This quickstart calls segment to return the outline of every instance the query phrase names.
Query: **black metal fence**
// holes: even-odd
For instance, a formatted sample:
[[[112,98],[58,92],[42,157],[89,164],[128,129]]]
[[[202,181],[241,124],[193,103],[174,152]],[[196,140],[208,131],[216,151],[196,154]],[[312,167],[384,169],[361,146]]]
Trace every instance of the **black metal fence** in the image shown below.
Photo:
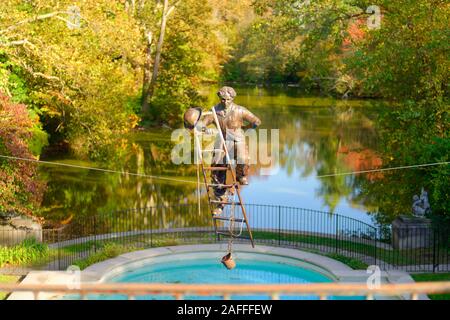
[[[249,204],[246,208],[256,245],[266,245],[301,249],[327,255],[362,268],[366,265],[376,265],[385,271],[394,269],[412,272],[427,272],[450,271],[449,235],[447,231],[431,227],[427,229],[396,229],[392,238],[386,237],[376,228],[363,222],[342,215],[292,207]],[[138,209],[124,210],[84,217],[78,217],[63,227],[53,230],[43,230],[42,241],[48,244],[50,249],[50,258],[32,266],[39,269],[62,270],[73,264],[84,265],[128,251],[155,247],[185,244],[218,243],[228,241],[223,237],[218,237],[215,233],[208,207],[204,204],[199,212],[196,204],[180,204]],[[0,244],[14,246],[23,238],[34,237],[33,234],[19,236],[0,231]],[[248,237],[245,225],[233,223],[233,232]],[[224,232],[231,230],[230,221],[220,222],[219,229]],[[240,207],[235,207],[235,218],[241,217]],[[244,243],[249,241],[236,239],[234,243]],[[230,217],[230,209],[223,214]]]

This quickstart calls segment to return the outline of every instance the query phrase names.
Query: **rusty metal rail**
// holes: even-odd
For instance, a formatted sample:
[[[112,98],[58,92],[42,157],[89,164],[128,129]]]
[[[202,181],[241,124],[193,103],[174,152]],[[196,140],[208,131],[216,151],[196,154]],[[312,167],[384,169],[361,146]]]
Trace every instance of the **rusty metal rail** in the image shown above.
[[[330,283],[324,284],[292,284],[236,285],[170,284],[131,284],[127,283],[117,284],[99,283],[83,284],[78,288],[70,288],[66,285],[0,284],[0,292],[18,293],[23,292],[29,292],[36,301],[42,293],[62,296],[67,295],[76,295],[85,300],[90,294],[105,295],[122,295],[131,300],[137,297],[150,295],[171,296],[179,301],[188,296],[209,296],[220,297],[227,301],[233,296],[244,296],[255,295],[266,296],[273,300],[278,300],[282,296],[318,296],[322,301],[334,296],[364,296],[368,300],[373,300],[375,296],[392,297],[401,297],[413,300],[418,300],[420,294],[441,294],[450,293],[450,282],[425,282],[421,283],[395,284],[383,284],[376,288],[371,289],[365,284]]]

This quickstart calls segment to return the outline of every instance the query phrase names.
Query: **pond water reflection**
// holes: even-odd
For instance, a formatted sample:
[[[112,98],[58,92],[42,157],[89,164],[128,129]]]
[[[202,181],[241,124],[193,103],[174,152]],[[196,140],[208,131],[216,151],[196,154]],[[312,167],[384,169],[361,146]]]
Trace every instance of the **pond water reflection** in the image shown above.
[[[368,209],[359,196],[358,179],[378,179],[377,174],[347,175],[320,178],[316,176],[378,168],[383,164],[377,153],[377,133],[372,122],[378,110],[367,101],[347,101],[306,95],[293,88],[283,89],[237,88],[238,95],[236,102],[248,108],[262,119],[264,129],[280,129],[280,159],[272,169],[272,175],[260,175],[261,167],[253,166],[251,170],[250,185],[244,188],[243,195],[246,203],[285,205],[339,213],[372,224],[372,219],[367,213]],[[126,137],[125,151],[120,159],[114,159],[114,164],[104,165],[70,159],[50,159],[66,163],[84,166],[113,167],[118,170],[151,175],[160,175],[188,180],[193,183],[176,183],[126,175],[107,173],[82,169],[44,165],[40,167],[40,174],[47,182],[48,188],[44,203],[44,216],[61,221],[75,215],[85,215],[122,209],[192,201],[196,200],[196,167],[191,165],[178,166],[171,163],[171,129],[159,129],[146,132],[135,132]],[[214,89],[207,93],[209,105],[215,104]]]

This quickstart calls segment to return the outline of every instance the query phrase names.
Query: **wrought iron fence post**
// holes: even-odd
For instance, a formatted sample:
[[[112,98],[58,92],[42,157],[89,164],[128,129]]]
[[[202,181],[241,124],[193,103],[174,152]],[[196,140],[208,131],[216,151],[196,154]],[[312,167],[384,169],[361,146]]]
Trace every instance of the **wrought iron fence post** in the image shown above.
[[[336,215],[336,222],[335,239],[335,251],[337,255],[338,252],[338,233],[339,219],[339,215]]]
[[[278,245],[281,246],[281,206],[278,206],[278,217],[279,215],[278,224]]]
[[[153,208],[150,208],[149,212],[150,214],[149,213],[150,227],[150,246],[152,249],[153,245],[153,223],[152,214]]]
[[[61,249],[60,236],[61,228],[60,228],[58,229],[57,230],[57,246],[58,266],[58,270],[61,270]]]
[[[375,227],[375,244],[374,242],[375,250],[374,258],[375,262],[375,265],[378,266],[377,262],[377,258],[378,242],[379,240],[378,239],[382,237],[379,237],[379,233],[381,236],[381,233],[379,229]]]
[[[93,225],[94,241],[94,253],[98,252],[97,251],[97,239],[96,224],[97,220],[96,222],[96,215],[94,215],[93,220]]]
[[[433,227],[433,273],[437,272],[436,271],[436,231]]]

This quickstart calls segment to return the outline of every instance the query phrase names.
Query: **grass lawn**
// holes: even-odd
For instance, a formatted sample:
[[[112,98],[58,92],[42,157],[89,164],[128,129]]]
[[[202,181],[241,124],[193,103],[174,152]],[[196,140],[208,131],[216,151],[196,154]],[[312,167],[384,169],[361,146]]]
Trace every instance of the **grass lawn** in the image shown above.
[[[354,270],[368,270],[366,269],[370,266],[369,265],[363,262],[356,259],[351,258],[336,254],[329,254],[327,256],[333,259],[341,262],[352,268]]]
[[[413,274],[411,275],[413,279],[417,282],[421,282],[442,281],[450,281],[450,273],[434,273],[432,274]],[[450,300],[450,294],[438,294],[434,295],[429,295],[430,299],[435,300]]]
[[[0,283],[5,284],[16,283],[20,278],[19,276],[1,275],[0,276]],[[9,293],[1,292],[0,293],[0,300],[5,300],[8,294]]]
[[[170,237],[172,235],[160,235],[154,236],[151,242],[147,239],[140,236],[130,237],[118,240],[116,239],[111,239],[99,241],[95,245],[95,242],[91,241],[85,243],[68,246],[62,249],[61,257],[68,256],[76,257],[80,253],[87,251],[92,253],[87,257],[73,261],[73,264],[78,266],[82,270],[93,264],[117,257],[118,256],[125,253],[151,248],[179,245],[193,243],[209,243],[211,240],[209,235],[206,235],[205,239],[197,238],[193,234],[190,242],[188,236],[184,239],[177,239]],[[96,250],[94,252],[93,250],[95,246]]]
[[[432,248],[424,249],[424,248],[404,250],[398,250],[394,249],[390,250],[382,248],[378,248],[368,243],[364,243],[338,238],[337,240],[333,237],[327,237],[315,235],[303,234],[292,234],[284,233],[278,234],[273,232],[259,231],[255,231],[254,234],[255,239],[264,240],[284,241],[285,242],[308,244],[315,246],[323,246],[333,248],[337,247],[341,250],[358,253],[373,257],[376,255],[378,259],[390,264],[399,265],[413,265],[417,263],[417,259],[419,258],[421,264],[436,263],[439,261],[433,261]],[[446,253],[442,252],[438,257],[444,263],[446,263],[449,249],[447,247]]]

